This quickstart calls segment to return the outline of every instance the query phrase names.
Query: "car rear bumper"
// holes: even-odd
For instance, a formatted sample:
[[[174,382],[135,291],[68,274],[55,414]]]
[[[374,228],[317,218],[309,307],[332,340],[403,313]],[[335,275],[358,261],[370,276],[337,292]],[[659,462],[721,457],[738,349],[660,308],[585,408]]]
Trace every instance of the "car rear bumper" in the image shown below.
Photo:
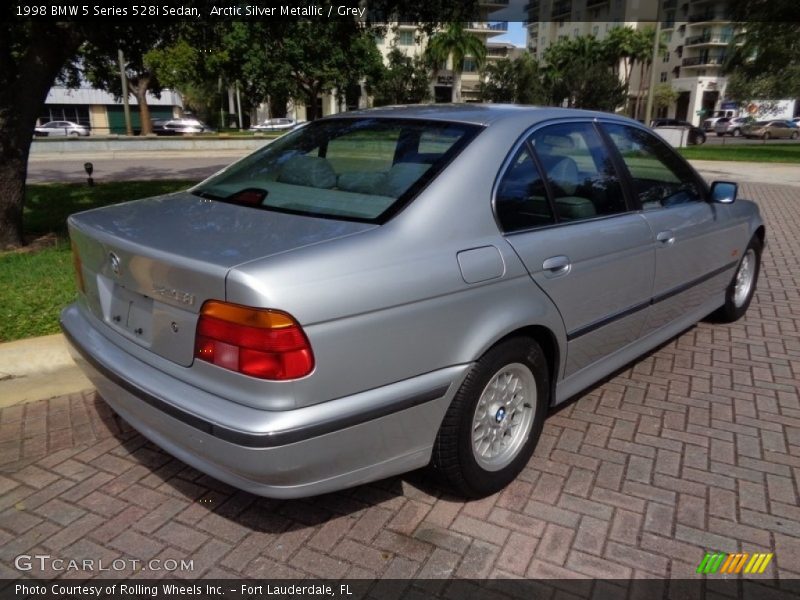
[[[450,367],[365,392],[290,411],[266,411],[248,407],[214,396],[227,420],[212,421],[185,409],[185,399],[200,397],[207,403],[209,394],[134,357],[105,337],[76,304],[62,311],[61,324],[75,360],[95,386],[104,400],[140,433],[180,460],[222,481],[255,494],[278,498],[304,497],[337,490],[412,470],[428,464],[438,426],[470,365]]]

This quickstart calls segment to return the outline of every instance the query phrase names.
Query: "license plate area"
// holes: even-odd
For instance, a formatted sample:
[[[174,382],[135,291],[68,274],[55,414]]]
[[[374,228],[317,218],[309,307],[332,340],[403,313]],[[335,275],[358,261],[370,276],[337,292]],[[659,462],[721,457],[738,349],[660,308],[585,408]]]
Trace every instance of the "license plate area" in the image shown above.
[[[148,345],[153,341],[153,299],[149,297],[131,291],[115,283],[113,288],[111,301],[108,314],[108,322],[116,329],[134,338],[141,343]]]

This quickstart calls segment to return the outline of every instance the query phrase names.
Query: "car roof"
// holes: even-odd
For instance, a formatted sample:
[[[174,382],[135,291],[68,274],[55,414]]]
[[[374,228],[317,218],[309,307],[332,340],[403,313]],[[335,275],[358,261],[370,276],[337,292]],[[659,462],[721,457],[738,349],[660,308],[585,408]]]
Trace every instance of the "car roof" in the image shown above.
[[[614,117],[629,121],[630,119],[609,113],[576,109],[503,104],[483,104],[465,103],[463,104],[431,104],[391,106],[340,113],[326,117],[325,119],[370,117],[437,120],[485,125],[500,121],[516,120],[527,123],[558,118],[573,118],[577,117],[600,118]]]

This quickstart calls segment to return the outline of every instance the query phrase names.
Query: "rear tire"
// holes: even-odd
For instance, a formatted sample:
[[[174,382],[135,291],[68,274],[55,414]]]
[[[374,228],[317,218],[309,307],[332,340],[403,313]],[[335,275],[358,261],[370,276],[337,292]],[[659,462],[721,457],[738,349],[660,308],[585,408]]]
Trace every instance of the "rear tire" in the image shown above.
[[[790,137],[793,141],[794,140],[798,139],[798,132],[793,132]]]
[[[459,493],[468,497],[483,497],[497,492],[513,481],[529,461],[540,435],[550,398],[549,369],[543,352],[537,342],[531,338],[519,337],[502,342],[491,349],[475,363],[456,394],[445,416],[435,441],[431,463],[435,472]]]
[[[712,316],[716,321],[729,323],[736,321],[744,315],[748,308],[754,295],[760,270],[761,257],[763,248],[762,243],[758,237],[754,236],[748,245],[731,282],[726,290],[725,303]]]
[[[741,135],[741,130],[737,128],[738,129],[734,129],[732,133],[733,137],[740,137]]]
[[[767,133],[764,133],[763,138],[765,141],[770,139],[770,135],[767,131]]]

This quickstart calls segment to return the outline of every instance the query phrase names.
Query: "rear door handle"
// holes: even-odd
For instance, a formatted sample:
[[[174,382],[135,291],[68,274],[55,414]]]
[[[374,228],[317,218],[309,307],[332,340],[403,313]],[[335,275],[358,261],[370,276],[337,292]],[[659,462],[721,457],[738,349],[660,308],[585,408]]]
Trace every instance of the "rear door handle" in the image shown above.
[[[555,256],[544,260],[542,267],[546,276],[555,276],[567,274],[569,272],[571,265],[569,258],[566,256]]]
[[[675,242],[675,238],[674,233],[670,230],[660,231],[656,236],[656,240],[661,243],[665,245],[670,245]]]

